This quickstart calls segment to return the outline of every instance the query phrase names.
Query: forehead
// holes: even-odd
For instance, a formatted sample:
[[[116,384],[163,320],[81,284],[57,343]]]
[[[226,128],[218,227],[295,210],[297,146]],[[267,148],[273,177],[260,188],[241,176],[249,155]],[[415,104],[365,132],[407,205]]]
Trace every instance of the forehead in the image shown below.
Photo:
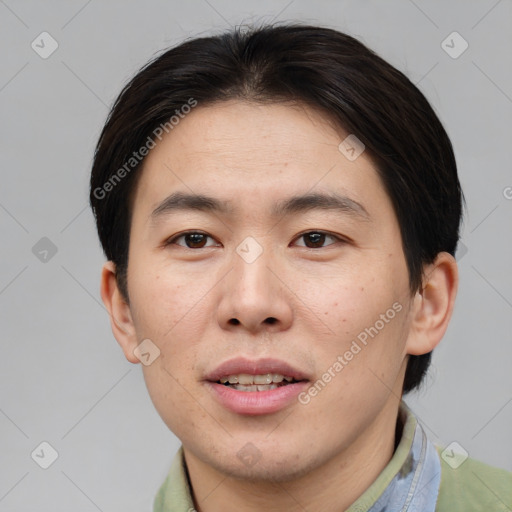
[[[334,144],[336,148],[342,139],[340,130],[335,130],[331,120],[304,104],[260,104],[252,102],[232,100],[202,107],[198,106],[177,125],[164,139],[164,144],[159,144],[152,153],[156,158],[160,150],[165,151],[164,146],[175,149],[179,152],[194,152],[198,158],[206,157],[221,161],[231,162],[242,161],[244,166],[237,170],[261,169],[262,165],[272,166],[283,164],[283,159],[311,161],[316,157],[311,151],[314,145],[318,149]],[[273,161],[276,156],[279,161]]]
[[[356,160],[350,160],[339,148],[340,144],[349,134],[337,127],[321,113],[303,105],[268,104],[264,105],[239,101],[230,101],[207,106],[199,105],[157,143],[145,159],[135,198],[135,208],[143,202],[147,211],[156,209],[164,198],[177,191],[182,193],[216,197],[234,212],[249,206],[253,209],[272,204],[275,212],[280,199],[310,192],[327,192],[344,197],[365,207],[365,203],[377,205],[388,200],[372,159],[365,151]]]

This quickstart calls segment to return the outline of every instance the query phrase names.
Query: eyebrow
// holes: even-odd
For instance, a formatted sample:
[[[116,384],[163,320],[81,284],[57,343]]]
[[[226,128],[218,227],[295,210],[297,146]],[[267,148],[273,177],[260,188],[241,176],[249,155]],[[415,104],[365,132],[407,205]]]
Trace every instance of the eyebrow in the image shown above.
[[[312,210],[332,210],[345,213],[365,221],[370,221],[371,217],[363,205],[349,197],[334,193],[307,193],[302,195],[293,196],[273,205],[270,212],[272,217],[280,217],[292,214],[301,213]],[[198,211],[231,215],[237,213],[230,201],[225,201],[209,196],[201,194],[193,194],[181,192],[174,192],[160,203],[151,213],[150,218],[154,222],[161,218],[178,211]]]

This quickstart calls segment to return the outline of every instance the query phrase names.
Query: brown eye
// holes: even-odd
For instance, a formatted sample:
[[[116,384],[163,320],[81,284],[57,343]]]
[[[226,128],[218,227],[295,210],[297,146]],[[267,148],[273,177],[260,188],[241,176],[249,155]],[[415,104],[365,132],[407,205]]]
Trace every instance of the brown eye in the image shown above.
[[[203,233],[193,233],[185,235],[185,239],[187,244],[190,248],[200,248],[204,246],[206,241],[207,236],[202,234]]]
[[[206,245],[207,239],[212,237],[204,233],[200,232],[190,231],[177,236],[169,240],[165,245],[176,245],[187,248],[194,249],[200,249],[206,247],[210,247]],[[181,239],[184,239],[185,245],[176,242]]]
[[[300,235],[298,239],[305,239],[305,247],[310,248],[320,248],[324,247],[324,245],[326,238],[330,238],[335,241],[339,241],[340,239],[334,236],[324,232],[320,231],[311,231]],[[331,243],[327,245],[332,245]]]

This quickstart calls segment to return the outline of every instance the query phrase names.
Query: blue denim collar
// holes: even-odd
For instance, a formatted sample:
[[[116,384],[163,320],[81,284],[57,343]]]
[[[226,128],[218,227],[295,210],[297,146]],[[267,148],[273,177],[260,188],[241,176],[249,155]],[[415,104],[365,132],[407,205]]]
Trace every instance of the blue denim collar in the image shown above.
[[[439,456],[434,445],[427,437],[420,423],[416,422],[413,441],[407,457],[401,468],[377,500],[367,512],[435,512],[441,477],[441,466]]]

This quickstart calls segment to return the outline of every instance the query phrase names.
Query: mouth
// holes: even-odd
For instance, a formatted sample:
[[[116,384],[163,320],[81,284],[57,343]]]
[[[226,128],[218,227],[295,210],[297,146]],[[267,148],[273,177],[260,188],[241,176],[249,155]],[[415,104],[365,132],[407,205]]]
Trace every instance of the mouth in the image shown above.
[[[244,374],[236,374],[223,377],[218,380],[217,383],[229,387],[238,391],[249,392],[260,392],[272,390],[294,383],[299,382],[290,376],[274,373],[269,373],[265,374],[256,375]]]
[[[208,390],[222,407],[237,414],[248,415],[255,415],[272,414],[298,402],[297,397],[299,393],[308,387],[311,377],[281,360],[271,359],[250,360],[245,358],[235,358],[223,363],[205,377],[205,383]]]

